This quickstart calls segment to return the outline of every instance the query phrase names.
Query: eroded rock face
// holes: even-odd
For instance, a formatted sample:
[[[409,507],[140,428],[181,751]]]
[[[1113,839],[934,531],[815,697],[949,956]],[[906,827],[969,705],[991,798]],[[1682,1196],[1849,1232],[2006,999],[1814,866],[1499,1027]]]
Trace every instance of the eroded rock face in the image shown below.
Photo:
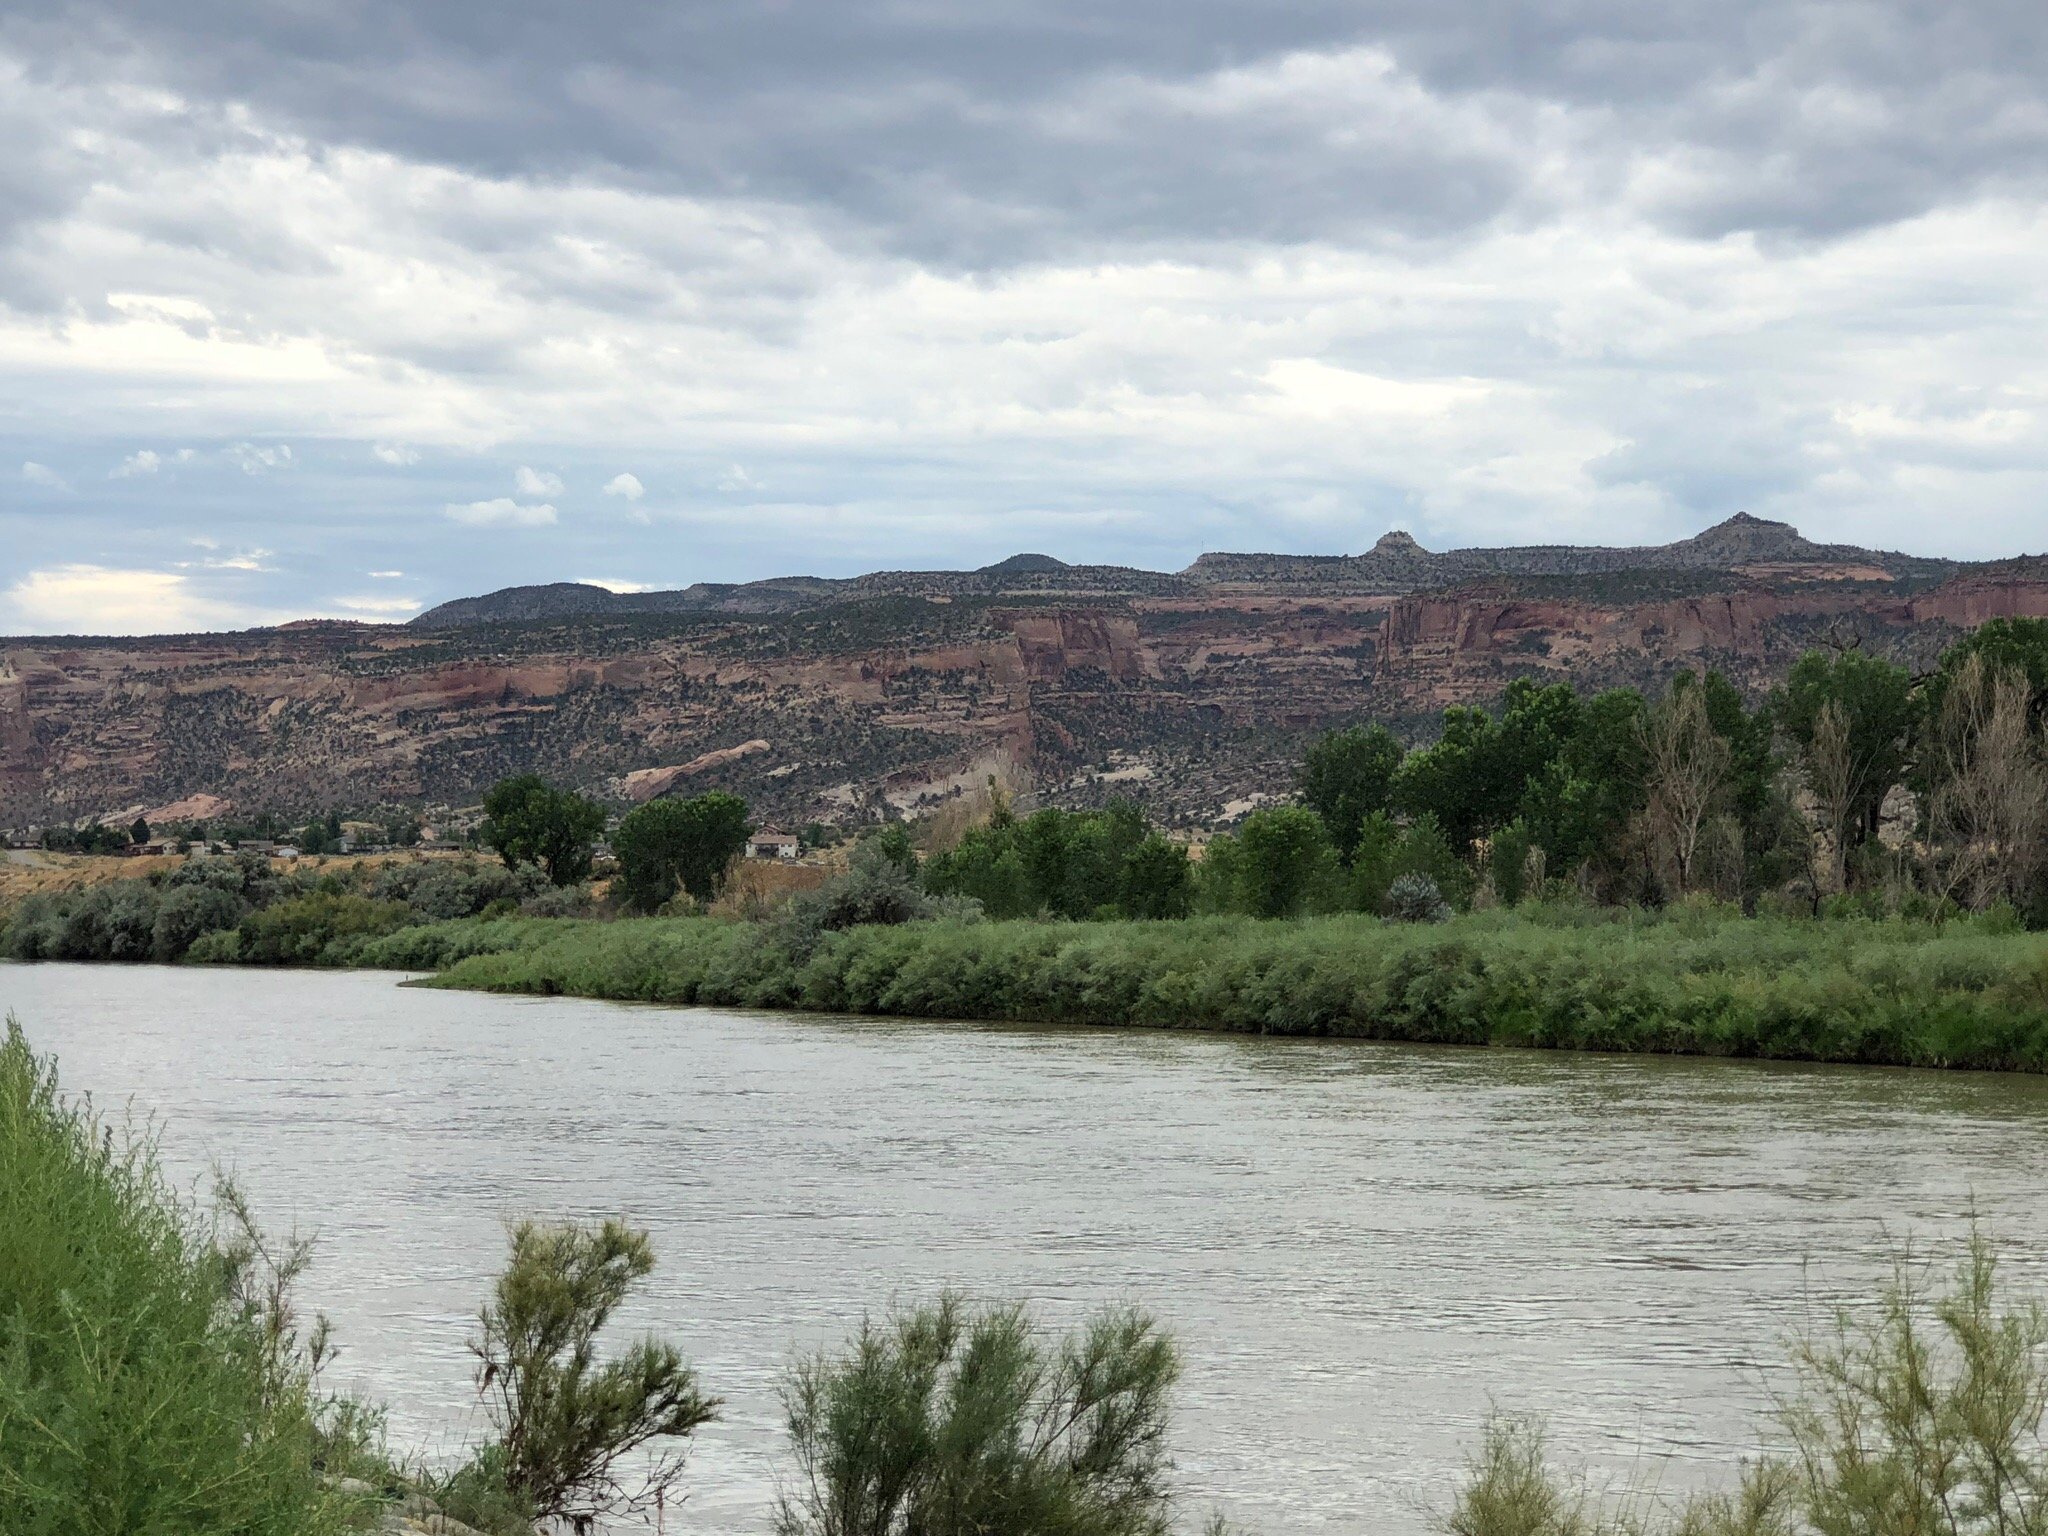
[[[870,813],[885,802],[910,810],[980,782],[991,763],[1016,762],[1059,798],[1082,801],[1130,793],[1161,815],[1205,818],[1247,793],[1283,791],[1305,737],[1330,725],[1372,719],[1419,725],[1447,703],[1489,700],[1514,676],[1655,687],[1676,668],[1711,664],[1760,691],[1812,643],[1845,635],[1923,663],[1959,633],[1996,616],[2048,616],[2048,561],[1965,568],[1937,581],[1904,558],[1808,544],[1778,524],[1714,529],[1672,560],[1742,560],[1740,568],[1543,572],[1427,592],[1299,578],[1300,557],[1256,557],[1294,571],[1275,580],[1175,580],[1157,591],[890,594],[788,613],[617,613],[445,629],[318,624],[241,634],[130,640],[0,640],[0,825],[14,826],[144,804],[168,812],[200,795],[294,815],[396,802],[466,805],[509,772],[537,771],[626,804],[661,794],[730,788],[777,822]],[[1366,557],[1405,569],[1440,558],[1392,535]],[[1025,565],[1016,581],[1091,582],[1090,568]],[[1561,563],[1556,551],[1521,552],[1539,568]]]

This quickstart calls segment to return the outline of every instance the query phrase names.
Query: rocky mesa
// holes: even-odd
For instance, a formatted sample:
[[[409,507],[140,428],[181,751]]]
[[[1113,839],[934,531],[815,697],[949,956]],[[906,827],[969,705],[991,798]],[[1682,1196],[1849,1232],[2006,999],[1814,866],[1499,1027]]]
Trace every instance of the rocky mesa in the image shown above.
[[[208,795],[295,815],[384,804],[466,805],[506,772],[537,770],[624,803],[659,793],[734,788],[775,820],[861,818],[933,803],[1011,761],[1056,800],[1131,794],[1167,820],[1206,821],[1249,793],[1280,788],[1305,736],[1338,723],[1380,719],[1419,733],[1445,702],[1486,700],[1517,674],[1653,686],[1676,668],[1714,664],[1759,691],[1811,643],[1850,640],[1923,661],[1958,633],[1997,615],[2048,616],[2048,558],[1973,564],[1809,542],[1789,526],[1740,515],[1677,544],[1628,549],[1558,546],[1433,552],[1396,533],[1357,556],[1207,554],[1177,574],[1080,565],[1032,554],[971,572],[884,572],[845,580],[804,577],[626,595],[574,584],[516,588],[442,605],[406,625],[312,623],[230,634],[140,638],[30,637],[0,640],[0,825],[20,826]]]

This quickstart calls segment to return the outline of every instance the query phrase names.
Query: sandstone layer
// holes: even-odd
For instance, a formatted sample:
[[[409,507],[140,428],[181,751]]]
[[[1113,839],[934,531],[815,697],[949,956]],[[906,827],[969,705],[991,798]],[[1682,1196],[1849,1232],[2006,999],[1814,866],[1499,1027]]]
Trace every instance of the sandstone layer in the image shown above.
[[[1102,572],[1033,556],[941,582],[942,572],[775,585],[804,595],[792,611],[736,611],[731,587],[717,606],[571,610],[490,618],[496,598],[469,600],[471,620],[404,626],[316,623],[234,634],[122,639],[0,639],[0,825],[20,826],[208,796],[295,816],[389,805],[467,806],[503,774],[535,770],[626,805],[656,794],[731,788],[776,822],[869,816],[944,799],[1003,763],[1018,766],[1050,797],[1078,802],[1127,793],[1168,819],[1207,820],[1244,797],[1281,788],[1306,736],[1335,724],[1378,719],[1419,734],[1444,703],[1488,700],[1516,675],[1654,687],[1678,668],[1716,665],[1759,694],[1810,644],[1857,642],[1925,665],[1954,636],[1996,615],[2048,617],[2048,560],[1970,566],[1808,543],[1784,526],[1743,519],[1658,550],[1423,551],[1397,540],[1361,557],[1219,556],[1118,588]],[[1459,579],[1423,586],[1430,561]]]

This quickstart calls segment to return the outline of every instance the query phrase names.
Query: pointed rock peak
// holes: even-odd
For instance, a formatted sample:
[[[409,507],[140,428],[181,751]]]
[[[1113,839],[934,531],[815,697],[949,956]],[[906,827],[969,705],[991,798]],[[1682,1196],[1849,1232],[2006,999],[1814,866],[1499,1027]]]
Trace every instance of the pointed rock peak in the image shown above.
[[[1400,555],[1423,554],[1428,553],[1407,531],[1398,529],[1387,532],[1373,546],[1372,553],[1384,555]]]

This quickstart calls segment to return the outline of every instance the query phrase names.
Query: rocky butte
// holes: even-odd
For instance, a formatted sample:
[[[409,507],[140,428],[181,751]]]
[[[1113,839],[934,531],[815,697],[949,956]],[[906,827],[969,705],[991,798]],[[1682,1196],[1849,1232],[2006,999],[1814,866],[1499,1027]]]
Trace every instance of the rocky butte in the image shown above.
[[[882,572],[846,579],[798,577],[629,595],[572,583],[514,588],[444,604],[401,626],[314,622],[237,633],[140,638],[26,637],[0,640],[0,825],[23,825],[205,795],[291,814],[385,803],[470,804],[499,776],[530,768],[624,803],[653,794],[731,788],[778,822],[859,817],[936,802],[1010,761],[1056,799],[1131,795],[1163,819],[1207,820],[1254,791],[1282,789],[1305,736],[1335,724],[1376,719],[1419,733],[1446,702],[1488,700],[1516,675],[1654,686],[1676,669],[1711,663],[1757,692],[1814,643],[1858,643],[1922,663],[1960,632],[1995,616],[2048,616],[2048,556],[1967,564],[1807,541],[1792,527],[1743,515],[1671,545],[1628,548],[1558,546],[1430,551],[1397,531],[1359,555],[1206,554],[1178,574],[1071,564],[1033,553],[969,572]]]

